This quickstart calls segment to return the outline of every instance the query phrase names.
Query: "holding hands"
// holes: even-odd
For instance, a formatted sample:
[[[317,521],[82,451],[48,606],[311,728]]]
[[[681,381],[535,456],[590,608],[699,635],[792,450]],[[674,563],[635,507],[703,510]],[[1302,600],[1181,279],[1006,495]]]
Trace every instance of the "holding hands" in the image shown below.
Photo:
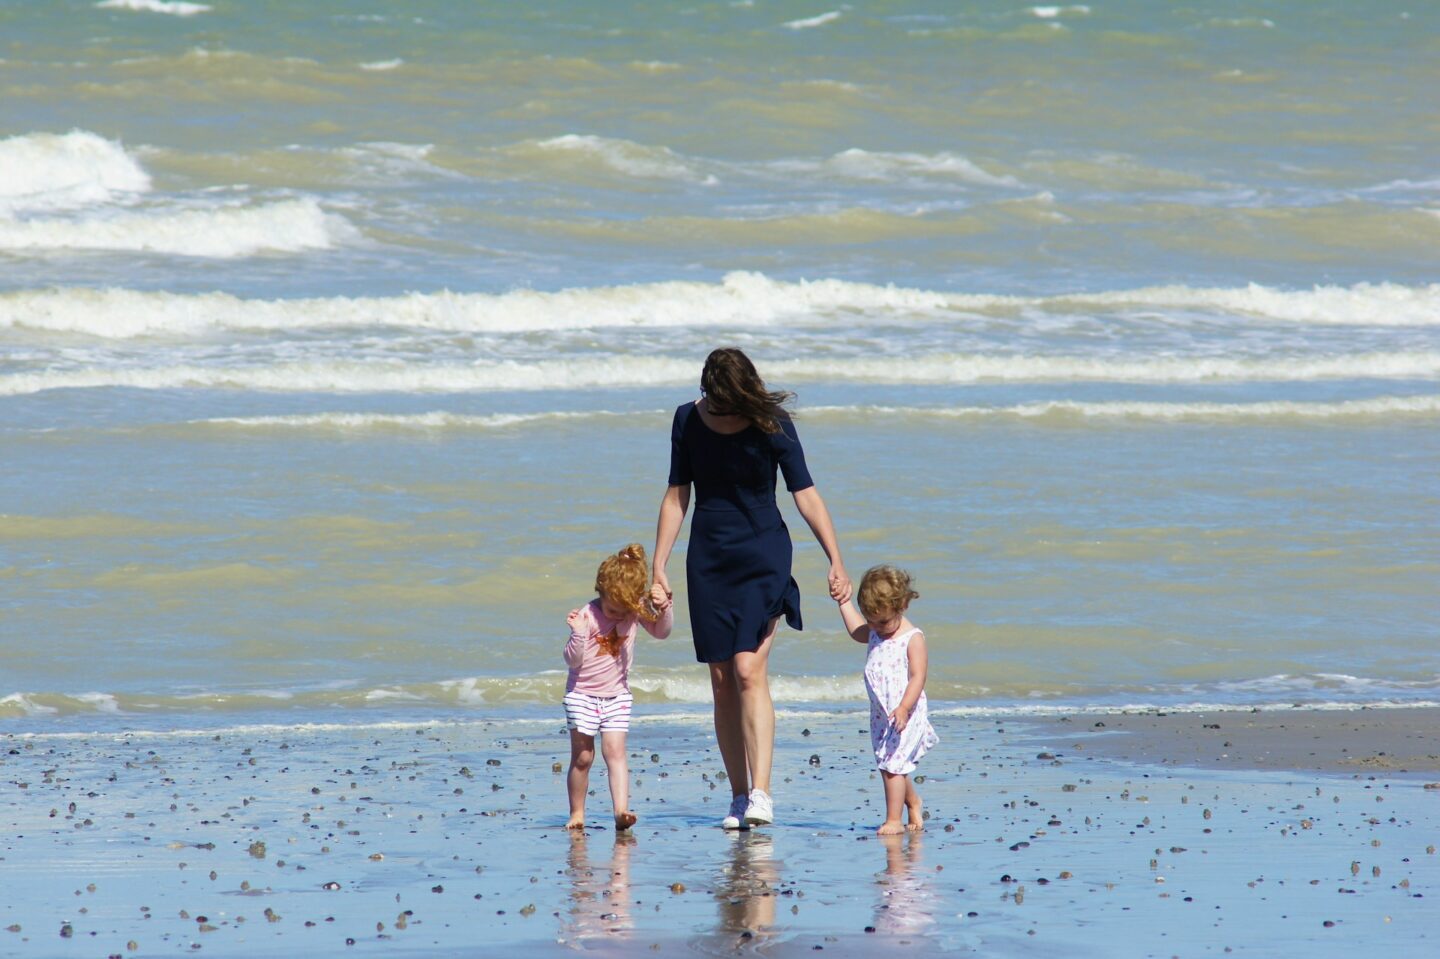
[[[673,604],[673,593],[657,578],[651,588],[650,597],[652,605],[656,613],[662,613]]]
[[[831,598],[842,605],[850,599],[852,590],[851,581],[842,564],[836,563],[831,565],[828,578],[828,585]]]

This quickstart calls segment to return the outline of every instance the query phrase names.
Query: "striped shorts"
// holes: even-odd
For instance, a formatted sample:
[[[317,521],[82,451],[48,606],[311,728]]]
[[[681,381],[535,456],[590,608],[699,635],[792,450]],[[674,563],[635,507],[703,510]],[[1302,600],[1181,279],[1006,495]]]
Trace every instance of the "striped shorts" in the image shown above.
[[[628,731],[633,698],[628,692],[612,697],[598,697],[572,690],[566,693],[563,700],[568,723],[571,729],[590,736],[609,731],[620,732]]]

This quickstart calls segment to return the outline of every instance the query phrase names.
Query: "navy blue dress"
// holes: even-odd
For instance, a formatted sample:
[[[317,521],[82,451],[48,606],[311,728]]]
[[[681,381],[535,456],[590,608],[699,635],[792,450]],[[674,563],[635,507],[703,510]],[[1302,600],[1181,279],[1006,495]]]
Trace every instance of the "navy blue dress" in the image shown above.
[[[780,433],[768,434],[754,426],[733,434],[721,434],[707,427],[691,401],[677,408],[672,427],[669,485],[694,484],[694,509],[686,562],[689,612],[698,662],[724,662],[740,652],[756,651],[765,636],[770,622],[783,614],[790,628],[802,629],[799,589],[791,575],[792,541],[775,499],[777,465],[791,493],[813,486],[793,422],[782,417]]]

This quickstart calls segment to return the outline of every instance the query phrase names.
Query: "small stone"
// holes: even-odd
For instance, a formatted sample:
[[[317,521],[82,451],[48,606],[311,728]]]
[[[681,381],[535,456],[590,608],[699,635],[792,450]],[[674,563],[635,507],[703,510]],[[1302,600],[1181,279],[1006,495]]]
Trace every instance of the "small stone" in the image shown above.
[[[499,759],[492,758],[487,760],[487,766],[497,767],[503,764]]]
[[[61,938],[73,938],[73,928],[71,924],[65,923],[67,924],[62,924],[59,934]]]
[[[812,754],[809,758],[809,764],[813,766],[818,766],[821,762],[821,757],[817,754]]]
[[[383,861],[384,857],[382,853],[376,853],[371,854],[368,858],[372,861]]]
[[[321,888],[326,891],[339,891],[342,887],[337,881],[329,881],[322,884]]]
[[[562,764],[559,762],[553,762],[552,765],[552,773],[561,773],[563,770]]]
[[[1332,928],[1335,926],[1335,922],[1331,920],[1325,920],[1322,924],[1324,928]]]
[[[440,894],[444,892],[444,888],[443,885],[436,885],[431,888],[431,892],[436,894]]]
[[[264,841],[256,841],[251,843],[248,849],[249,855],[258,859],[263,859],[266,855],[266,845]]]
[[[532,903],[530,903],[520,909],[519,911],[522,916],[529,916],[535,913],[537,907]],[[609,918],[616,918],[613,914]]]
[[[679,894],[684,893],[686,889],[685,885],[679,881],[671,884],[669,888],[672,893]]]
[[[1068,871],[1063,871],[1059,873],[1058,878],[1062,880],[1067,880],[1073,878],[1073,874]]]

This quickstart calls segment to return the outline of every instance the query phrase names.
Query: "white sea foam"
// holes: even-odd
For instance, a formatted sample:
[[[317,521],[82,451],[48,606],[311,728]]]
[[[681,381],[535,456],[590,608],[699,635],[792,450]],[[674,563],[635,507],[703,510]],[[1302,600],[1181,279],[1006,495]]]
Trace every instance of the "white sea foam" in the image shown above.
[[[1084,5],[1052,6],[1035,6],[1030,8],[1030,12],[1037,18],[1046,19],[1052,19],[1064,16],[1082,16],[1087,15],[1092,11],[1089,6]]]
[[[1062,422],[1121,419],[1171,421],[1307,420],[1314,421],[1402,417],[1431,417],[1440,415],[1440,394],[1411,396],[1391,396],[1336,402],[1307,402],[1281,401],[1238,403],[1189,402],[1096,402],[1054,401],[995,407],[919,407],[841,406],[808,407],[803,411],[806,415],[843,417],[868,416],[925,417],[980,420],[1001,418]]]
[[[469,415],[437,411],[418,414],[328,413],[246,417],[227,417],[188,421],[185,426],[264,430],[332,431],[356,432],[367,431],[488,431],[508,429],[520,426],[602,418],[626,418],[634,416],[662,416],[664,411],[634,414],[602,410],[556,411],[514,414]]]
[[[181,365],[147,368],[97,368],[20,373],[0,376],[0,395],[22,395],[57,389],[131,388],[136,389],[230,389],[285,392],[421,392],[530,391],[674,385],[693,382],[697,366],[692,358],[609,356],[579,359],[424,366],[392,362],[315,362],[236,367]],[[896,363],[888,359],[780,360],[765,364],[766,373],[785,381],[920,384],[1113,382],[1118,383],[1292,382],[1339,379],[1419,379],[1440,376],[1440,352],[1403,352],[1263,359],[1211,358],[1124,359],[1072,356],[938,355]]]
[[[490,333],[630,327],[755,327],[837,319],[864,325],[866,316],[942,316],[947,313],[1012,313],[1029,309],[1071,314],[1081,310],[1180,309],[1295,323],[1366,326],[1440,326],[1440,284],[1416,287],[1388,283],[1285,291],[1254,284],[1239,288],[1154,287],[1135,290],[1040,297],[953,293],[830,280],[784,282],[751,272],[733,272],[718,283],[680,281],[542,292],[522,290],[501,294],[419,293],[391,298],[327,298],[284,300],[247,300],[219,293],[189,295],[121,290],[64,289],[0,294],[0,326],[80,333],[109,338],[163,335],[199,335],[219,330],[283,330],[384,327]],[[308,226],[313,241],[329,243],[349,236],[352,228],[309,201],[294,201],[302,206],[291,212]],[[282,243],[280,215],[255,242]],[[208,237],[223,250],[245,249],[237,238]],[[207,225],[219,229],[229,222],[222,218]]]
[[[400,58],[394,58],[389,60],[366,62],[360,63],[358,68],[368,71],[392,71],[404,65],[405,61]]]
[[[1353,419],[1440,417],[1440,394],[1412,396],[1391,396],[1336,402],[1299,402],[1285,401],[1238,403],[1181,402],[1096,402],[1054,401],[1004,406],[910,407],[863,405],[802,407],[802,417],[847,420],[878,417],[992,420],[1005,419],[1062,424],[1095,420],[1180,421],[1214,422],[1258,420],[1345,421]],[[326,432],[407,431],[420,432],[505,430],[521,426],[545,426],[602,419],[629,420],[640,419],[657,420],[667,415],[665,410],[634,411],[589,410],[479,415],[436,411],[414,414],[339,412],[267,416],[207,418],[179,424],[192,429],[283,430]]]
[[[1011,176],[991,174],[964,156],[948,152],[932,154],[873,151],[853,148],[841,152],[821,162],[817,167],[822,171],[854,179],[886,181],[917,177],[934,177],[954,179],[985,186],[1020,187],[1021,183]],[[780,161],[776,166],[802,169],[807,165],[806,161]]]
[[[147,12],[179,16],[191,16],[210,11],[211,7],[207,5],[177,0],[104,0],[94,5],[101,9],[118,9],[139,12]]]
[[[42,252],[85,250],[144,251],[208,258],[235,258],[266,252],[293,252],[330,248],[359,234],[343,217],[326,212],[314,199],[304,198],[254,206],[231,206],[203,209],[93,213],[77,219],[41,218],[22,220],[0,220],[0,250]]]
[[[842,17],[841,11],[831,11],[813,17],[795,20],[784,23],[783,26],[792,30],[800,30],[818,27],[831,23]]]
[[[64,134],[35,133],[0,139],[0,217],[17,212],[72,209],[113,201],[120,197],[144,193],[150,189],[151,180],[142,167],[120,144],[86,131],[77,130]]]
[[[649,146],[626,140],[589,135],[569,134],[535,143],[542,150],[568,152],[597,160],[609,169],[630,176],[642,178],[672,180],[713,184],[719,181],[714,176],[697,170],[691,162],[663,146]]]

